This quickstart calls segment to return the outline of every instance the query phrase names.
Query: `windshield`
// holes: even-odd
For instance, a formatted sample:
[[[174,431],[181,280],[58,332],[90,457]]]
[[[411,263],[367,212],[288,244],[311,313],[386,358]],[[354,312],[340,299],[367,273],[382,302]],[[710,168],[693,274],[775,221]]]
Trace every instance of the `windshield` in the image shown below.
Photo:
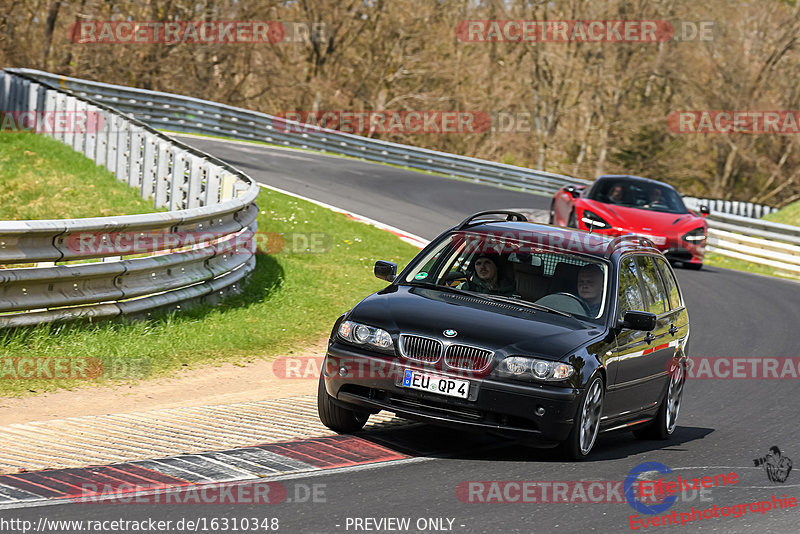
[[[688,212],[680,196],[674,189],[660,185],[642,181],[626,180],[611,180],[600,180],[592,187],[588,199],[604,203],[654,211],[679,214]]]
[[[606,263],[590,256],[559,249],[543,248],[540,244],[504,234],[500,237],[486,233],[461,231],[449,234],[424,256],[411,265],[401,283],[447,288],[454,288],[488,298],[509,302],[518,301],[521,306],[536,304],[538,309],[550,309],[585,319],[599,321],[607,311],[605,305],[608,283],[608,269]]]

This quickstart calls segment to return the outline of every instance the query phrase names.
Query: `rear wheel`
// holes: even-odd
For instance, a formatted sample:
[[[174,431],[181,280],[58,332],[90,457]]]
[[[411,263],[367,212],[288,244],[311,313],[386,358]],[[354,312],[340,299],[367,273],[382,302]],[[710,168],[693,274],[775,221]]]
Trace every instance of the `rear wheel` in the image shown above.
[[[704,264],[700,263],[694,263],[684,262],[683,265],[684,268],[692,270],[700,270]]]
[[[602,377],[596,374],[591,380],[581,399],[580,405],[574,421],[573,427],[568,437],[561,445],[561,451],[563,458],[571,460],[581,460],[587,457],[593,447],[599,432],[600,421],[602,414],[604,395],[604,389]]]
[[[646,426],[633,431],[634,435],[640,439],[648,439],[663,440],[667,439],[675,430],[682,400],[682,396],[686,378],[684,362],[679,362],[670,372],[670,380],[668,388],[655,419]]]
[[[575,212],[573,209],[570,214],[567,225],[567,227],[572,228],[578,228],[578,226]]]
[[[555,216],[555,210],[554,203],[555,205],[555,200],[551,201],[549,216],[549,224],[554,224]]]
[[[355,432],[363,428],[369,417],[369,413],[344,408],[334,403],[331,397],[327,392],[323,377],[320,376],[318,388],[318,397],[317,401],[319,418],[324,425],[334,431],[342,433],[348,433]]]

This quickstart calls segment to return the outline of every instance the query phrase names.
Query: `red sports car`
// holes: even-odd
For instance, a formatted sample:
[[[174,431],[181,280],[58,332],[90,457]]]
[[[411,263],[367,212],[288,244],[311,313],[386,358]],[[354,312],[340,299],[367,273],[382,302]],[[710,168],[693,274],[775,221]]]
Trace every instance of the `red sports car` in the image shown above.
[[[671,260],[678,261],[688,268],[701,269],[704,257],[708,225],[704,218],[709,213],[706,206],[700,208],[702,216],[687,209],[679,193],[671,186],[665,183],[636,176],[618,175],[606,175],[598,178],[590,188],[583,185],[568,185],[557,191],[551,205],[550,223],[610,235],[636,234],[647,238]]]

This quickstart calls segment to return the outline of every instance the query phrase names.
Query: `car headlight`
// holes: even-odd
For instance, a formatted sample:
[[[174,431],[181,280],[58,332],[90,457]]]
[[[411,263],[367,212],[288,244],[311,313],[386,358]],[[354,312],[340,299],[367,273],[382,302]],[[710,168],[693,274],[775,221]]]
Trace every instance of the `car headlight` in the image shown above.
[[[706,239],[706,233],[704,228],[699,227],[683,235],[682,239],[691,243],[700,243]]]
[[[598,215],[588,210],[584,210],[581,220],[586,226],[591,228],[600,229],[610,228],[611,226],[608,222]]]
[[[358,323],[348,321],[344,321],[339,325],[338,334],[340,338],[351,343],[362,345],[369,345],[378,349],[388,351],[393,350],[393,342],[390,334],[385,330]]]
[[[501,376],[524,379],[531,379],[546,381],[557,381],[564,380],[572,376],[575,371],[573,367],[567,363],[516,356],[510,356],[501,361],[497,369],[497,373]]]

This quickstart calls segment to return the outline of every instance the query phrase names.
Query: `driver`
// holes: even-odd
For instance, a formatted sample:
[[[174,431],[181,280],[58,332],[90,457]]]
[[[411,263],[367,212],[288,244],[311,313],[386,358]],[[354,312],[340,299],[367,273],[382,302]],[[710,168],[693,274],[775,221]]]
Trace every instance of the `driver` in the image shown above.
[[[660,187],[655,187],[650,190],[647,204],[645,204],[645,207],[652,207],[656,205],[663,205],[663,199],[662,197],[663,193]]]
[[[603,282],[604,277],[602,268],[596,264],[590,263],[581,267],[578,273],[577,284],[578,295],[587,305],[587,309],[592,317],[596,317],[600,310],[602,304]]]
[[[470,279],[459,286],[459,288],[477,292],[497,295],[512,296],[515,291],[515,285],[514,281],[508,278],[501,277],[499,273],[499,266],[501,262],[499,256],[494,254],[480,254],[474,259],[473,264],[474,274]]]

